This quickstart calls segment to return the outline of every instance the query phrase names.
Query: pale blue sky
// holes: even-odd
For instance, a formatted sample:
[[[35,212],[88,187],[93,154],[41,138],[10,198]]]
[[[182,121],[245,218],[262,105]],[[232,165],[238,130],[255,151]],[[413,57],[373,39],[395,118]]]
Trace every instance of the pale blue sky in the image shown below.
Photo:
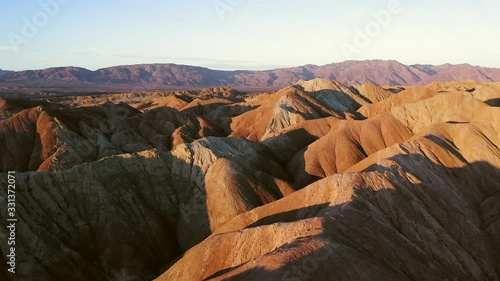
[[[359,0],[355,1],[317,0],[140,0],[2,0],[0,6],[0,69],[14,70],[35,69],[57,66],[79,66],[91,69],[96,69],[109,66],[145,63],[172,63],[198,65],[218,69],[263,69],[311,64],[320,65],[352,59],[394,59],[406,64],[423,63],[427,64],[462,63],[494,67],[500,67],[500,20],[498,16],[500,0],[424,0],[418,1],[400,0],[402,11],[391,16],[390,23],[383,27],[363,45],[355,44],[356,28],[364,30],[367,25],[375,23],[372,12],[386,10],[391,0]],[[40,3],[58,3],[54,1],[68,2],[51,9],[43,9]],[[28,24],[33,24],[37,32],[22,33]],[[356,53],[346,56],[345,46],[356,47]],[[230,7],[230,10],[216,10],[215,5],[222,9]]]

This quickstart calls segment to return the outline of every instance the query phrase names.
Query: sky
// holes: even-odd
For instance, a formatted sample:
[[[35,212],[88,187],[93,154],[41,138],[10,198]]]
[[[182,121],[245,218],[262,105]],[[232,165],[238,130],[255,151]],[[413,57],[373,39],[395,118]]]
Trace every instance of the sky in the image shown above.
[[[2,0],[0,6],[0,69],[7,70],[40,69],[61,66],[78,66],[93,70],[110,66],[149,63],[170,63],[194,65],[227,70],[244,69],[259,70],[312,64],[321,65],[349,60],[392,59],[407,64],[456,64],[465,63],[489,67],[500,67],[500,16],[500,0],[422,0],[418,1],[400,0],[359,0],[355,1],[321,0],[108,0]]]

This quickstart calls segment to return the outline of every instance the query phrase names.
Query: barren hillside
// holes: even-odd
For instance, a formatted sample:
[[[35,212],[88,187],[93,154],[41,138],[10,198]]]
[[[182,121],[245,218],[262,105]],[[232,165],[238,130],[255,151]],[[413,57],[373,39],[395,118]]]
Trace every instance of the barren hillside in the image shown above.
[[[190,280],[494,280],[500,280],[500,88],[498,83],[468,81],[431,83],[436,76],[441,80],[456,80],[472,73],[471,79],[486,81],[500,79],[493,70],[454,66],[403,66],[394,62],[370,62],[366,75],[354,79],[349,72],[360,67],[355,61],[341,65],[320,67],[306,66],[316,76],[342,80],[316,79],[300,74],[290,79],[280,76],[285,70],[274,71],[272,82],[260,78],[267,73],[239,73],[227,78],[228,72],[213,73],[204,69],[183,69],[161,76],[154,74],[158,66],[135,66],[132,72],[123,67],[95,72],[75,68],[26,73],[7,73],[8,79],[58,79],[77,81],[109,78],[115,81],[167,79],[170,74],[181,83],[186,71],[196,71],[199,84],[259,85],[263,81],[279,90],[256,94],[242,92],[226,87],[187,91],[57,97],[38,99],[3,97],[0,103],[0,182],[7,182],[7,171],[16,171],[17,213],[17,280]],[[1,244],[0,280],[15,281],[6,271],[6,243]],[[407,75],[402,81],[384,75],[380,63]],[[379,86],[375,84],[427,84],[420,86]],[[1,188],[0,201],[7,202],[7,190]],[[0,232],[3,241],[8,235],[6,226]],[[8,220],[3,210],[0,214],[2,225]],[[349,87],[345,81],[360,83]]]
[[[131,91],[135,92],[159,90],[186,89],[195,89],[211,87],[228,86],[242,90],[276,90],[287,87],[301,80],[310,80],[316,78],[321,78],[335,80],[349,85],[370,83],[380,85],[424,85],[434,82],[442,82],[462,80],[472,80],[482,82],[500,82],[500,69],[487,68],[465,64],[457,65],[405,65],[396,61],[370,60],[368,61],[348,61],[319,66],[315,65],[307,65],[296,67],[269,70],[255,71],[240,70],[236,71],[223,71],[193,66],[169,64],[149,64],[111,67],[92,71],[87,69],[75,67],[63,67],[35,70],[0,72],[0,93],[29,93],[36,92],[51,93],[92,91],[99,92],[118,92]]]

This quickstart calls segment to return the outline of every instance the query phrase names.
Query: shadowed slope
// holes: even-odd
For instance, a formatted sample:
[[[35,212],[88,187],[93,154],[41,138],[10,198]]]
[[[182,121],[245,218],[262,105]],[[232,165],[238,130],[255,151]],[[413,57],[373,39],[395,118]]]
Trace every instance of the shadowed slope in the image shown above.
[[[251,140],[261,141],[286,128],[307,120],[315,119],[333,116],[339,118],[344,118],[349,110],[349,108],[334,97],[339,95],[351,101],[353,100],[347,94],[338,92],[328,91],[327,93],[315,92],[309,93],[294,87],[289,87],[272,94],[259,96],[261,105],[256,109],[243,114],[233,119],[231,127],[233,132],[230,136],[247,138]]]
[[[329,280],[333,276],[338,280],[471,280],[498,279],[500,275],[497,265],[499,261],[500,238],[497,231],[500,227],[498,214],[492,211],[499,202],[494,200],[500,193],[500,157],[486,158],[484,162],[467,162],[462,155],[468,153],[469,148],[458,149],[444,145],[445,141],[436,135],[433,141],[422,137],[403,144],[397,156],[379,160],[362,172],[338,174],[317,182],[285,198],[236,217],[220,229],[221,234],[214,235],[192,249],[175,265],[157,280],[171,280],[182,276],[183,280],[243,280],[272,279]],[[489,144],[488,148],[498,151],[497,145]],[[235,230],[250,227],[242,231]],[[237,241],[246,241],[243,245]]]
[[[262,96],[258,102],[259,106],[258,108],[234,118],[231,125],[232,137],[241,137],[253,140],[260,141],[264,136],[300,122],[306,120],[305,114],[308,114],[310,118],[326,117],[329,113],[325,112],[326,108],[321,108],[319,114],[311,107],[305,104],[298,98],[301,96],[295,88],[289,88],[272,94]],[[297,98],[298,105],[293,104],[295,98]],[[295,106],[301,106],[303,111],[298,108]]]
[[[296,154],[287,164],[287,168],[294,177],[294,187],[298,189],[307,185],[319,179],[345,170],[372,154],[391,145],[405,141],[412,136],[412,132],[405,126],[391,115],[387,114],[378,116],[368,120],[358,121],[353,120],[345,121],[339,128],[332,130],[326,135],[308,146]]]
[[[387,112],[390,112],[392,108],[406,104],[412,103],[424,100],[440,94],[440,93],[426,88],[418,87],[410,86],[412,87],[405,87],[405,89],[397,94],[394,95],[379,102],[362,106],[358,111],[362,115],[367,118],[375,116],[375,115]]]
[[[472,82],[446,83],[386,91],[378,86],[350,87],[328,80],[312,80],[273,93],[241,95],[227,88],[169,93],[140,93],[121,96],[99,96],[83,101],[71,97],[32,103],[4,103],[5,117],[0,123],[0,152],[2,169],[17,169],[17,279],[5,274],[7,263],[0,264],[0,279],[9,281],[60,280],[193,280],[500,280],[500,215],[500,108],[491,105],[500,97],[495,85]],[[7,237],[5,208],[0,208],[1,238]],[[7,203],[6,189],[0,189],[0,203]],[[6,243],[0,243],[2,257],[7,253]],[[116,102],[129,97],[129,103],[111,103]],[[426,66],[419,66],[420,71],[432,71]],[[6,182],[6,174],[0,174],[0,181]],[[20,172],[33,169],[38,172]]]
[[[354,85],[353,88],[357,90],[360,94],[372,103],[376,103],[391,97],[395,94],[389,90],[383,88],[374,84],[368,83],[369,84],[358,85]]]
[[[174,109],[166,107],[154,109],[143,113],[125,104],[105,103],[97,106],[82,107],[74,108],[53,104],[49,104],[22,111],[5,120],[0,120],[0,145],[5,148],[0,151],[1,171],[14,170],[21,171],[34,170],[63,170],[85,162],[89,162],[113,155],[124,153],[131,153],[155,148],[166,151],[182,143],[209,136],[223,136],[224,132],[219,128],[195,114],[181,113]]]
[[[276,164],[265,146],[244,140],[209,138],[192,143],[179,145],[174,151],[167,153],[152,150],[110,157],[96,162],[80,165],[62,172],[28,173],[17,173],[18,210],[17,251],[17,277],[21,280],[31,280],[35,277],[41,280],[138,280],[151,279],[165,269],[180,254],[201,241],[220,225],[237,215],[280,198],[292,191],[286,183],[287,174]],[[225,170],[227,176],[237,179],[238,185],[228,187],[225,197],[221,188],[215,188],[223,179],[218,179],[220,168]],[[2,226],[0,237],[7,237],[7,228]],[[4,190],[0,190],[0,199],[7,198]],[[6,221],[5,213],[1,212],[2,221]],[[226,167],[221,167],[220,163],[231,163]],[[6,180],[6,174],[1,174],[2,180]],[[7,251],[2,244],[2,254]]]

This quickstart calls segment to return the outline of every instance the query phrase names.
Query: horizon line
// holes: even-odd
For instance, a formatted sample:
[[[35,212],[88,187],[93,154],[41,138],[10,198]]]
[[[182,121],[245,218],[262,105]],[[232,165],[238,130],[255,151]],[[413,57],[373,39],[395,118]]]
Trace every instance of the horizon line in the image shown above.
[[[455,66],[467,65],[468,66],[485,68],[494,69],[500,69],[500,67],[490,67],[479,65],[475,65],[468,63],[461,63],[455,64],[451,63],[437,64],[420,63],[410,64],[401,63],[400,61],[392,59],[367,59],[365,60],[349,60],[334,62],[327,64],[320,65],[316,64],[305,64],[293,66],[286,66],[274,68],[262,69],[257,70],[245,69],[240,69],[226,70],[207,67],[205,66],[188,64],[170,63],[149,63],[127,64],[114,65],[95,69],[72,65],[57,66],[35,69],[12,70],[4,69],[0,68],[0,71],[9,72],[39,71],[61,68],[75,68],[87,70],[92,72],[96,72],[101,70],[120,67],[142,66],[151,65],[168,65],[181,66],[201,68],[210,70],[214,71],[229,72],[245,71],[252,72],[260,72],[280,70],[308,66],[321,67],[345,63],[353,62],[357,63],[364,62],[374,62],[378,61],[383,62],[395,62],[402,65],[409,66],[444,66],[448,65]]]

